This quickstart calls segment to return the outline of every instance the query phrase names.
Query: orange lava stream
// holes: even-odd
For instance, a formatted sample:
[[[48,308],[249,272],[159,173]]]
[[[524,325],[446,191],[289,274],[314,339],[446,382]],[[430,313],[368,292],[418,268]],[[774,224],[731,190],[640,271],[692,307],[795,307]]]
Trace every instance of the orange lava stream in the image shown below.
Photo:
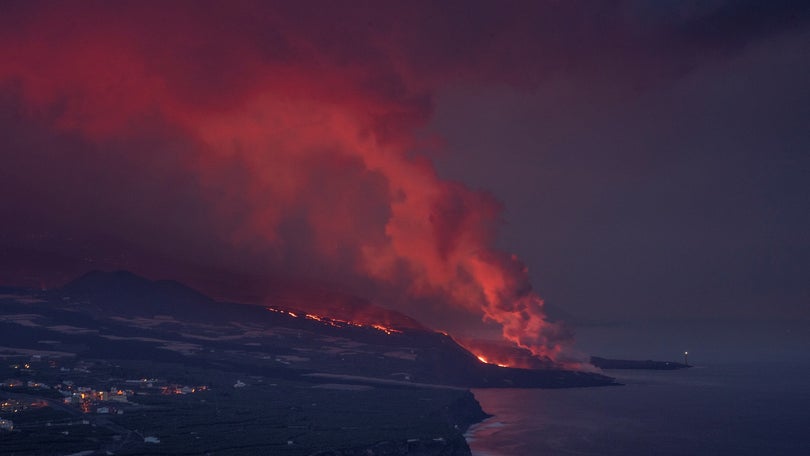
[[[505,368],[511,366],[509,366],[505,364],[495,363],[488,361],[485,357],[480,355],[476,355],[477,359],[483,363],[486,364],[490,364]]]
[[[385,333],[389,335],[397,333],[401,333],[403,331],[377,323],[367,324],[351,321],[338,319],[309,313],[307,313],[302,316],[304,318],[316,321],[330,326],[342,328],[343,327],[351,326],[363,328],[371,328]],[[297,314],[290,311],[273,307],[266,307],[267,310],[277,313],[285,314],[294,318],[302,318]]]

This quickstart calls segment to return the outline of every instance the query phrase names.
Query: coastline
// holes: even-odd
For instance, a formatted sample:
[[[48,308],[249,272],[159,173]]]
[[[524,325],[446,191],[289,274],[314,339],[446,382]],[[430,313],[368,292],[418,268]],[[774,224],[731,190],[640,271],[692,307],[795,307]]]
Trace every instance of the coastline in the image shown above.
[[[470,450],[470,456],[503,456],[489,451],[483,451],[479,450],[474,453],[472,451],[473,444],[481,437],[476,437],[477,433],[491,429],[495,429],[502,428],[505,424],[501,422],[493,419],[497,418],[494,414],[483,420],[470,426],[464,433],[463,436]]]
[[[482,408],[495,416],[470,427],[465,434],[472,456],[512,456],[526,454],[568,454],[610,456],[641,456],[645,455],[680,456],[691,454],[731,454],[753,456],[765,454],[784,456],[807,453],[807,408],[810,404],[810,389],[804,380],[810,369],[810,362],[793,363],[740,363],[702,364],[691,369],[623,371],[617,379],[626,385],[620,389],[580,388],[561,390],[473,389],[474,393]],[[737,420],[728,420],[729,413],[737,416]]]
[[[460,397],[448,404],[442,411],[449,432],[434,438],[415,438],[380,441],[362,445],[313,453],[313,456],[365,456],[371,454],[379,456],[393,456],[407,454],[413,454],[443,456],[473,456],[467,437],[467,432],[473,427],[493,417],[485,412],[471,390],[465,390]],[[458,388],[446,391],[458,391]]]

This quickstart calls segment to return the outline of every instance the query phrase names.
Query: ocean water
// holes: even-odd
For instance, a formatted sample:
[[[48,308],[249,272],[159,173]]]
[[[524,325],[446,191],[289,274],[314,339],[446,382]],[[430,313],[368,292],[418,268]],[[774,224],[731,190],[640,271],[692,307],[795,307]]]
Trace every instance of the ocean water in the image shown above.
[[[471,428],[466,435],[474,456],[613,455],[810,455],[810,364],[744,364],[708,365],[677,371],[607,371],[608,375],[616,377],[625,386],[553,390],[523,389],[475,389],[474,393],[484,410],[496,416]]]

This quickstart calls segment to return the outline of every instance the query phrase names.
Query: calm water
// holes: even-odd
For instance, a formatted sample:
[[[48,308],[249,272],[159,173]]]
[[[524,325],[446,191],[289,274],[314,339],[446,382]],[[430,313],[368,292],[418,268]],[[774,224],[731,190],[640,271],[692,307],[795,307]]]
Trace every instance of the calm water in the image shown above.
[[[810,455],[810,365],[793,366],[781,365],[713,365],[672,372],[637,371],[613,371],[607,372],[627,385],[618,387],[553,390],[516,390],[482,389],[473,391],[483,408],[494,417],[470,429],[467,435],[474,456],[583,455]]]

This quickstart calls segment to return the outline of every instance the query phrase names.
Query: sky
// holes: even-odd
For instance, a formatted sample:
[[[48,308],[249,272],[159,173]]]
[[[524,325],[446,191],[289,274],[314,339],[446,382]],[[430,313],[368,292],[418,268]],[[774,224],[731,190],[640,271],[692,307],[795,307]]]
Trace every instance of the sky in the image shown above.
[[[565,315],[577,322],[667,320],[810,321],[810,5],[801,1],[413,2],[144,2],[3,2],[0,15],[0,284],[54,287],[90,269],[127,269],[149,277],[178,279],[220,299],[263,302],[275,289],[292,286],[337,288],[408,313],[433,326],[461,330],[486,319],[506,338],[543,355],[556,356],[570,343],[571,334],[546,314]]]

